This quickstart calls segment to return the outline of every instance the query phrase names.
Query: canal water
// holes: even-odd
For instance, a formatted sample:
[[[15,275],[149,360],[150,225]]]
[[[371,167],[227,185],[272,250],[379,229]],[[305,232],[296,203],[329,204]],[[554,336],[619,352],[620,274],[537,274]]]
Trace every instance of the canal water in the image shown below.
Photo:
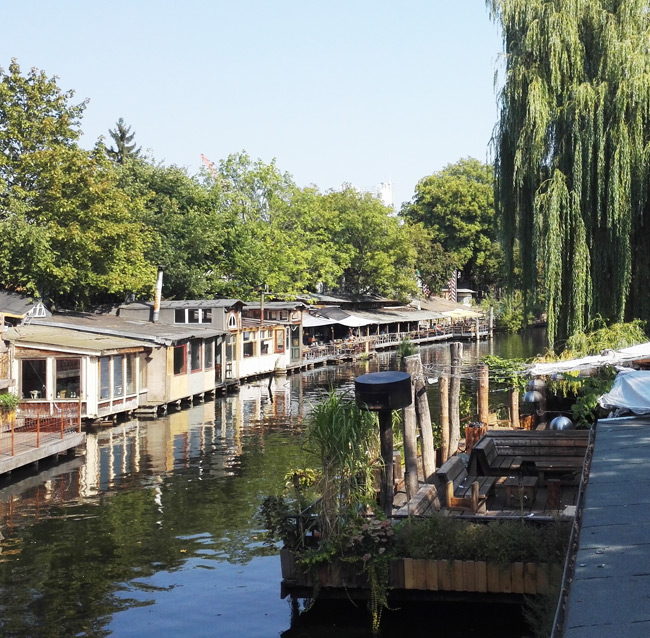
[[[320,368],[295,375],[243,385],[239,393],[180,410],[155,420],[136,420],[89,432],[85,454],[29,473],[15,474],[0,484],[0,635],[4,637],[185,637],[292,638],[369,637],[367,611],[347,601],[333,605],[316,605],[307,610],[280,597],[279,548],[266,544],[256,514],[264,497],[281,492],[287,470],[305,465],[303,418],[315,402],[333,387],[353,390],[354,378],[360,374],[396,368],[394,353],[384,353],[365,363]],[[385,612],[384,635],[407,630],[412,638],[422,636],[527,635],[517,614],[494,613],[491,607],[470,615],[454,605],[424,605]],[[524,336],[500,336],[491,342],[464,345],[465,358],[469,368],[483,354],[527,358],[543,350],[544,334],[536,330]],[[431,376],[448,361],[449,346],[441,344],[421,348],[422,358]]]

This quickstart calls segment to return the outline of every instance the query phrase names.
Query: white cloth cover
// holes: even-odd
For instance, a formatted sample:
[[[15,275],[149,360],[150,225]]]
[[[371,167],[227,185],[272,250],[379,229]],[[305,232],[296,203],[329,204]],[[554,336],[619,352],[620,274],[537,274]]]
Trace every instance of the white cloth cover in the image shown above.
[[[650,414],[650,371],[642,370],[637,371],[619,372],[615,379],[612,389],[607,393],[601,396],[598,401],[601,407],[608,410],[626,410],[639,415]]]

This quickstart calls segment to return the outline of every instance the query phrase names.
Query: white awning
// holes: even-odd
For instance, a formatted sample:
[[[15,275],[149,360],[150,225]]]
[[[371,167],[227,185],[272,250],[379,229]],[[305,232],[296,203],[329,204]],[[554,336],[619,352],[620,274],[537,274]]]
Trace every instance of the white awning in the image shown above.
[[[328,318],[316,316],[307,313],[303,313],[302,320],[302,324],[303,328],[321,327],[322,326],[332,325],[340,322],[336,321]]]
[[[622,372],[618,374],[610,391],[599,398],[598,403],[605,409],[615,409],[629,411],[635,414],[645,415],[650,413],[650,371],[641,370],[637,371]]]

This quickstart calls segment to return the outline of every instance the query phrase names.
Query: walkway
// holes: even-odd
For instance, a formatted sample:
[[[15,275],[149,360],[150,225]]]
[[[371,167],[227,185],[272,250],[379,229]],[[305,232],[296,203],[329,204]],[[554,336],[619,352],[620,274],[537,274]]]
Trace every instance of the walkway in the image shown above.
[[[573,579],[569,591],[562,638],[647,638],[650,633],[650,417],[631,417],[600,420],[597,425],[594,450],[586,492]]]

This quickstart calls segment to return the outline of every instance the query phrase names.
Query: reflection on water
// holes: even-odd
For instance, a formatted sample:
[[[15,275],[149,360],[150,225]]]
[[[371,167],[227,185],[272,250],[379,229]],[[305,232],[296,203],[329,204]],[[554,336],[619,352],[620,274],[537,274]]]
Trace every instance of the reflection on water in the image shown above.
[[[364,364],[314,369],[297,375],[243,385],[239,393],[175,412],[154,421],[135,420],[88,434],[85,456],[66,460],[34,475],[17,474],[0,486],[0,633],[4,636],[179,636],[225,636],[239,634],[242,638],[317,634],[299,634],[298,624],[290,631],[292,610],[288,602],[280,599],[280,571],[276,548],[265,544],[255,514],[264,496],[282,491],[287,470],[308,463],[302,446],[303,420],[312,405],[333,386],[351,392],[357,375],[395,367],[394,354],[384,353]],[[421,350],[425,365],[442,365],[449,350],[444,346],[431,346]],[[490,345],[483,343],[464,349],[469,361]],[[328,621],[317,635],[342,635]],[[348,635],[367,635],[365,621]]]

